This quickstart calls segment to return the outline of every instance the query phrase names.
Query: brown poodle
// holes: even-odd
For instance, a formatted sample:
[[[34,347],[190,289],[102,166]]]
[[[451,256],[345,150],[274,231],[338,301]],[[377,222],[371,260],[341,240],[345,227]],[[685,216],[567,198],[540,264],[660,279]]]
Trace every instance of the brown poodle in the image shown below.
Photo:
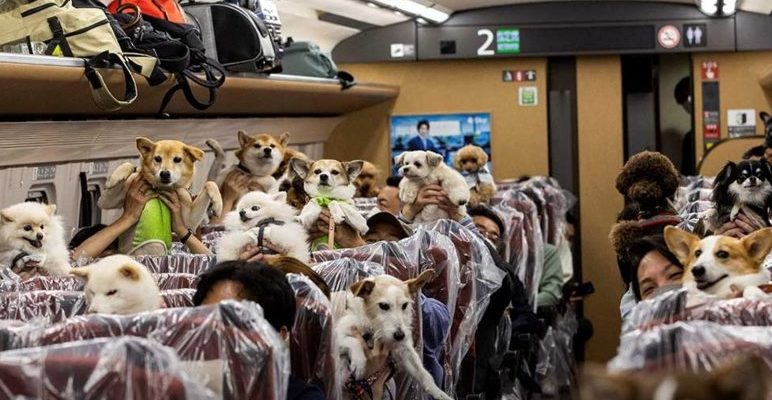
[[[361,172],[354,182],[354,184],[357,189],[355,197],[372,198],[378,196],[379,192],[376,183],[380,176],[380,172],[376,166],[369,162],[365,161]]]
[[[461,148],[457,153],[454,160],[454,168],[463,174],[466,179],[468,185],[470,189],[470,205],[476,205],[482,203],[489,203],[496,191],[496,187],[492,176],[486,167],[488,162],[488,156],[482,148],[472,145],[468,145]]]
[[[669,201],[675,193],[679,184],[679,174],[672,162],[665,156],[657,152],[645,151],[632,156],[616,179],[616,188],[625,198],[625,204],[636,203],[641,218],[647,218],[662,212],[673,211]]]

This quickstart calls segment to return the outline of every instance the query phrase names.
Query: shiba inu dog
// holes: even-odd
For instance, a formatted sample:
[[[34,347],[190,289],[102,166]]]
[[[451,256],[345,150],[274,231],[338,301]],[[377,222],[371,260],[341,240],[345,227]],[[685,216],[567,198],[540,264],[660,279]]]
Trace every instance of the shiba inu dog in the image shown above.
[[[291,162],[291,166],[297,175],[303,179],[303,186],[304,190],[311,200],[304,206],[299,216],[299,220],[307,230],[318,220],[323,208],[328,208],[332,217],[336,224],[345,222],[363,235],[367,233],[368,228],[365,218],[361,215],[353,204],[355,189],[353,182],[361,171],[363,165],[363,161],[342,162],[334,160],[321,160],[310,163],[295,157]]]
[[[298,211],[286,202],[286,192],[280,192],[269,194],[261,192],[251,192],[246,194],[241,198],[233,211],[225,215],[224,224],[229,232],[221,237],[217,245],[217,253],[218,261],[225,261],[236,260],[244,247],[249,244],[256,244],[263,247],[263,239],[287,251],[283,254],[307,263],[309,259],[308,235],[304,227],[295,221]],[[266,249],[267,254],[273,253]]]
[[[372,163],[364,161],[362,170],[353,183],[357,189],[355,197],[359,197],[370,198],[378,196],[377,181],[380,173],[377,167]]]
[[[333,311],[338,323],[336,330],[344,380],[358,380],[369,377],[382,378],[389,367],[389,360],[393,361],[397,369],[405,372],[415,379],[432,398],[445,400],[451,398],[436,386],[431,376],[424,368],[420,357],[414,348],[412,336],[413,308],[414,299],[424,285],[432,279],[434,274],[434,270],[427,270],[414,279],[403,281],[388,275],[367,278],[352,285],[349,291],[333,293]],[[382,394],[373,387],[374,399],[382,399]]]
[[[253,135],[248,134],[243,131],[238,131],[238,139],[240,147],[235,153],[238,163],[230,168],[225,168],[225,152],[216,140],[212,139],[206,140],[207,145],[215,152],[215,161],[209,171],[209,180],[217,181],[220,185],[230,173],[238,170],[253,177],[251,189],[269,192],[277,190],[277,179],[273,176],[277,171],[284,160],[290,135],[286,132],[277,137],[265,133]]]
[[[608,373],[604,366],[588,365],[583,368],[580,384],[581,399],[588,400],[602,399],[607,400],[628,400],[641,399],[664,400],[724,400],[728,399],[747,400],[763,400],[767,397],[770,379],[770,370],[760,356],[746,355],[719,366],[709,373],[646,373],[642,372],[626,373]]]
[[[119,314],[130,314],[158,309],[162,307],[162,298],[157,283],[146,267],[130,257],[122,255],[112,255],[104,258],[91,265],[72,269],[72,274],[87,280],[84,289],[89,313]]]
[[[154,142],[144,137],[138,137],[136,141],[138,150],[140,154],[140,165],[138,170],[132,163],[124,163],[115,170],[107,180],[104,194],[99,198],[98,205],[103,209],[110,209],[122,207],[130,183],[137,179],[144,179],[150,186],[159,191],[167,190],[176,192],[182,204],[182,214],[186,227],[195,230],[207,216],[207,211],[211,208],[213,214],[219,216],[222,211],[222,199],[217,185],[213,182],[206,182],[200,193],[194,199],[189,190],[195,171],[195,163],[201,160],[205,154],[202,150],[175,140],[165,140]],[[133,236],[133,228],[128,231]]]
[[[459,207],[459,214],[466,215],[465,205],[469,202],[470,192],[465,180],[461,174],[443,163],[443,157],[439,154],[429,151],[409,151],[401,154],[395,158],[395,163],[399,168],[400,174],[405,178],[400,181],[400,200],[405,204],[413,204],[416,199],[421,188],[426,185],[435,184],[440,184],[451,202]],[[429,204],[413,219],[415,223],[431,222],[441,219],[451,218],[456,219],[460,216],[451,216],[436,205]]]
[[[757,286],[769,283],[770,279],[769,271],[763,268],[764,260],[772,248],[772,228],[761,229],[741,239],[724,236],[709,236],[704,239],[669,225],[664,232],[665,239],[669,248],[685,267],[684,285],[720,298],[729,298],[732,294],[732,285],[741,291],[746,298],[762,298],[768,296]]]
[[[768,209],[772,204],[772,168],[765,158],[758,160],[747,160],[736,163],[729,161],[715,178],[712,196],[712,200],[715,204],[715,209],[707,214],[707,227],[713,232],[729,221],[733,221],[740,212],[752,219],[760,226],[770,226]]]
[[[35,269],[41,269],[46,275],[67,275],[70,270],[68,250],[65,242],[63,225],[59,216],[55,215],[56,206],[29,202],[25,202],[0,210],[0,267],[9,267],[15,272],[23,276],[33,274]]]

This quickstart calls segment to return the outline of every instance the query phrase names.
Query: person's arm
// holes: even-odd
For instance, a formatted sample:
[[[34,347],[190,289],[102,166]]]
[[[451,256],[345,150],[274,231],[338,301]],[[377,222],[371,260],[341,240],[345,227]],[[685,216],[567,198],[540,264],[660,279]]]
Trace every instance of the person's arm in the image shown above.
[[[101,254],[119,237],[138,222],[147,201],[158,196],[152,191],[150,185],[141,179],[136,179],[130,185],[125,198],[123,212],[121,216],[114,222],[87,239],[72,251],[71,257],[74,261],[84,257],[96,258]]]
[[[172,219],[172,230],[178,240],[181,240],[187,236],[187,238],[183,244],[194,254],[202,254],[209,255],[213,254],[209,250],[192,232],[184,223],[184,220],[182,216],[182,209],[178,194],[173,191],[164,191],[160,193],[160,199],[169,207]]]
[[[562,298],[562,288],[563,284],[562,275],[562,270],[557,250],[553,245],[545,245],[544,252],[545,250],[544,268],[537,295],[537,306],[557,306]]]
[[[419,191],[413,204],[405,204],[402,209],[400,217],[401,219],[409,224],[414,220],[415,216],[421,212],[423,208],[430,204],[439,205],[442,197],[444,196],[441,186],[434,184],[436,185],[429,185],[422,187]]]
[[[222,185],[221,193],[223,204],[222,212],[219,217],[213,216],[210,220],[210,224],[221,224],[225,214],[233,210],[241,197],[243,195],[249,191],[249,184],[251,177],[237,170],[235,170],[227,175]]]

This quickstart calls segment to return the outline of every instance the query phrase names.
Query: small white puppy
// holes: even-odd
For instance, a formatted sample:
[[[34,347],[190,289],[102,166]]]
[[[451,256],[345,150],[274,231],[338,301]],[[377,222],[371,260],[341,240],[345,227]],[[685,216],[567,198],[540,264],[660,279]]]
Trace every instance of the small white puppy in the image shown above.
[[[365,279],[353,284],[346,293],[333,293],[333,311],[337,322],[336,333],[343,372],[345,378],[363,379],[382,372],[387,366],[388,360],[393,360],[397,369],[410,375],[433,399],[448,400],[452,399],[437,386],[433,379],[423,366],[422,359],[415,350],[412,335],[414,300],[423,286],[433,278],[434,270],[426,270],[416,278],[404,281],[389,275],[382,275]],[[366,353],[373,352],[388,356],[367,358]],[[372,342],[372,348],[367,350],[363,346],[369,346]]]
[[[49,275],[66,275],[70,272],[69,256],[64,237],[64,231],[60,216],[55,215],[56,206],[30,202],[24,202],[12,206],[0,211],[0,267],[10,267],[15,271],[23,271],[30,266],[36,266],[42,269]]]
[[[465,205],[469,202],[470,196],[469,189],[463,176],[459,173],[445,164],[441,155],[430,151],[409,151],[401,154],[395,158],[395,163],[399,168],[400,174],[404,177],[399,186],[399,198],[405,204],[413,204],[416,199],[421,188],[431,184],[440,184],[451,202],[459,207],[459,216],[451,216],[436,205],[431,204],[424,207],[422,211],[414,217],[413,223],[433,222],[442,219],[457,219],[467,213]]]
[[[296,222],[297,210],[286,203],[286,192],[268,194],[261,192],[251,192],[244,195],[239,201],[235,209],[227,214],[223,222],[228,232],[219,239],[217,246],[217,253],[218,261],[227,261],[236,260],[244,247],[250,244],[256,244],[261,246],[264,239],[286,251],[285,255],[295,258],[303,262],[309,262],[309,252],[308,235],[303,226]]]
[[[84,289],[89,313],[121,314],[123,315],[155,310],[161,308],[163,303],[159,288],[154,278],[145,266],[130,257],[123,255],[112,255],[87,266],[72,269],[72,274],[87,280]]]
[[[304,190],[311,200],[305,205],[300,214],[299,218],[305,229],[310,229],[317,220],[324,207],[328,208],[331,216],[336,224],[346,223],[363,235],[367,233],[368,229],[367,222],[354,205],[353,200],[356,190],[354,182],[362,169],[364,162],[360,160],[348,162],[342,162],[334,160],[321,160],[310,162],[300,158],[293,158],[289,163],[297,175],[304,180]]]

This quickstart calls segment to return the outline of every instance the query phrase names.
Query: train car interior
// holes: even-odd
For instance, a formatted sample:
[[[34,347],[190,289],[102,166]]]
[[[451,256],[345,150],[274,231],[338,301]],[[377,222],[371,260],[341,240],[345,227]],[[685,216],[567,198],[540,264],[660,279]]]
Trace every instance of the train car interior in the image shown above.
[[[685,399],[772,400],[772,189],[772,0],[0,0],[0,399],[154,399],[365,400]]]

